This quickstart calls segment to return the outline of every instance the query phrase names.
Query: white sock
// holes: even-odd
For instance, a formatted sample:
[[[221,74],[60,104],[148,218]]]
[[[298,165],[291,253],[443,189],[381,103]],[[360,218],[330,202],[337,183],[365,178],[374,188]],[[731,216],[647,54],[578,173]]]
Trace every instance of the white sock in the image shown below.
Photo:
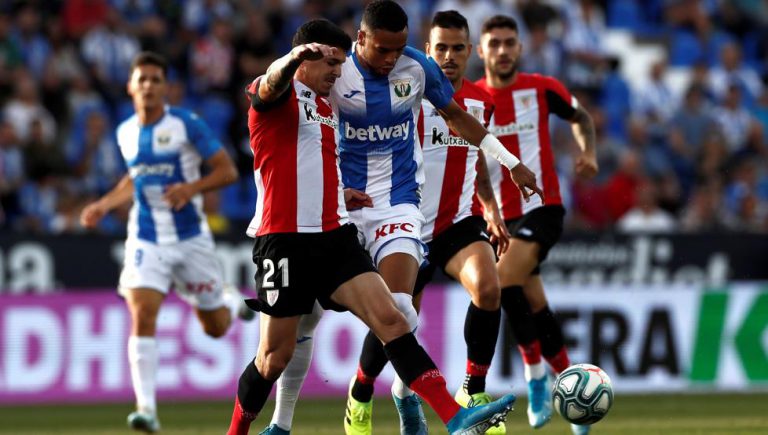
[[[299,323],[296,347],[292,358],[276,383],[276,402],[271,424],[275,424],[286,431],[290,432],[296,404],[302,385],[310,367],[313,350],[313,335],[323,311],[316,302],[313,312],[307,315],[303,315]]]
[[[532,365],[524,364],[524,375],[527,382],[533,379],[540,379],[545,376],[545,368],[543,362],[537,363]]]
[[[155,379],[158,357],[156,338],[152,337],[131,335],[128,339],[128,357],[132,382],[133,387],[136,399],[137,409],[146,412],[156,414]]]
[[[404,384],[402,380],[396,375],[391,388],[391,390],[393,395],[400,399],[403,399],[414,394],[414,391]]]
[[[406,293],[394,292],[392,296],[395,301],[397,307],[404,315],[409,325],[410,332],[415,332],[419,324],[418,314],[413,306],[412,296]]]

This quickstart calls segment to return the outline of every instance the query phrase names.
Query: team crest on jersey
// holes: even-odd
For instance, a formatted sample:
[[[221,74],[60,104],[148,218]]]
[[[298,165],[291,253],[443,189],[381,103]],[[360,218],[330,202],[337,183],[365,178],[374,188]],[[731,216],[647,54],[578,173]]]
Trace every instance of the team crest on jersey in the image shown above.
[[[481,124],[485,124],[484,114],[484,110],[482,107],[474,106],[471,106],[467,107],[467,112],[479,121]]]
[[[533,98],[532,96],[526,95],[527,96],[523,96],[520,101],[521,101],[522,106],[526,109],[528,109],[531,107]]]
[[[396,80],[392,81],[394,92],[399,98],[405,98],[409,96],[411,92],[412,88],[410,81],[411,80],[406,79],[402,80]]]
[[[171,143],[171,134],[167,132],[159,132],[156,138],[158,147],[166,147],[170,145]]]
[[[279,290],[268,290],[266,291],[267,297],[267,302],[270,306],[274,306],[277,301],[279,297]]]

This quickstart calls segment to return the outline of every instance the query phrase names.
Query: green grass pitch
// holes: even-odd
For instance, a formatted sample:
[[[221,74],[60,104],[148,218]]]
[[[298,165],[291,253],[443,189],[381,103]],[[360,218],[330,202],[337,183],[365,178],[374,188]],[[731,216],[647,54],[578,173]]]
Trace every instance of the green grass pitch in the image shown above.
[[[760,394],[630,395],[617,397],[609,415],[594,427],[593,435],[708,434],[768,434],[768,393]],[[132,409],[130,404],[7,406],[0,407],[0,434],[98,434],[109,435],[134,433],[125,427],[125,418]],[[162,426],[161,434],[223,434],[227,428],[232,404],[228,402],[161,403],[159,407]],[[341,420],[344,410],[344,399],[300,400],[292,435],[343,435]],[[528,427],[525,414],[526,402],[522,397],[508,418],[507,434],[566,435],[571,433],[567,425],[558,415],[553,416],[553,421],[544,428],[536,431]],[[391,400],[377,397],[374,407],[374,435],[399,435],[397,415]],[[270,401],[261,416],[252,426],[251,433],[255,435],[267,424],[274,404]],[[432,434],[446,433],[432,410],[426,410]]]

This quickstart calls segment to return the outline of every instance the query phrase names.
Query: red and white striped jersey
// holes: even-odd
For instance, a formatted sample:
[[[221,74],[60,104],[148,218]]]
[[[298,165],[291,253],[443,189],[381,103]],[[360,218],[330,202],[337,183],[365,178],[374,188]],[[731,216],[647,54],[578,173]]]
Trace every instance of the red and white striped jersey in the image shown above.
[[[335,133],[338,123],[332,107],[327,99],[318,95],[303,83],[293,80],[289,89],[274,102],[262,102],[258,96],[259,77],[246,90],[251,102],[248,123],[251,149],[254,155],[254,173],[257,195],[255,214],[246,232],[251,237],[274,233],[306,233],[330,231],[348,222],[338,161],[338,154]]]
[[[536,194],[526,203],[517,187],[511,179],[509,171],[493,159],[487,159],[491,182],[504,219],[513,219],[544,205],[561,205],[562,202],[549,133],[549,114],[553,113],[566,120],[572,119],[578,106],[578,102],[560,82],[551,77],[534,74],[519,73],[514,83],[504,88],[491,88],[484,78],[475,83],[491,94],[496,106],[489,130],[499,139],[508,150],[516,156],[536,175],[545,197],[544,202]]]
[[[476,166],[478,158],[478,149],[450,130],[445,121],[430,102],[423,100],[418,126],[423,152],[425,182],[422,191],[421,209],[427,222],[422,229],[422,240],[427,243],[453,224],[469,216],[482,214],[482,210],[476,194]],[[493,109],[492,97],[478,86],[464,79],[461,87],[452,97],[462,108],[475,117],[484,125],[488,125]]]

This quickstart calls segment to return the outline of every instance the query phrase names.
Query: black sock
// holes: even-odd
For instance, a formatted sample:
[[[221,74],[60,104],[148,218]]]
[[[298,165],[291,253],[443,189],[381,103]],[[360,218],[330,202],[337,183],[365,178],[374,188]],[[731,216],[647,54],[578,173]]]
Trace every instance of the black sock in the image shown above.
[[[522,345],[527,345],[531,343],[539,337],[539,333],[531,311],[530,305],[524,295],[522,286],[510,286],[501,290],[501,307],[505,312],[514,337],[517,342]]]
[[[433,361],[416,339],[412,333],[408,333],[391,341],[384,346],[384,350],[387,356],[392,363],[397,374],[406,386],[410,386],[418,377],[427,372],[437,368]]]
[[[388,359],[381,341],[370,330],[365,338],[359,361],[359,368],[366,377],[375,378],[382,372],[388,361]],[[370,402],[374,391],[374,385],[371,383],[361,383],[358,376],[351,389],[351,394],[354,399],[361,402]]]
[[[464,335],[467,348],[467,354],[468,364],[464,387],[469,395],[485,391],[486,375],[494,354],[500,325],[500,309],[489,311],[481,309],[470,302],[467,312],[464,328]]]
[[[547,304],[543,309],[532,316],[539,334],[539,338],[541,345],[542,355],[546,358],[551,358],[555,356],[560,352],[564,345],[564,341],[560,324]]]
[[[237,394],[239,402],[243,409],[249,413],[258,414],[263,407],[272,389],[274,382],[263,378],[251,360],[244,370],[239,379]]]

